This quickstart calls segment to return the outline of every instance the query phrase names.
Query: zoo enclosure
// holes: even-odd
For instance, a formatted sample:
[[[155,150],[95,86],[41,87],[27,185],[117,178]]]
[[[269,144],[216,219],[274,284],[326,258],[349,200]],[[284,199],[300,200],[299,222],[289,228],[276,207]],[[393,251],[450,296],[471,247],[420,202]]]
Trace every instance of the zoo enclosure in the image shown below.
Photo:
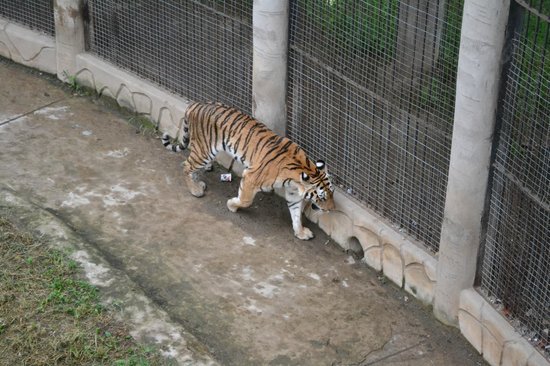
[[[392,221],[398,230],[419,239],[430,252],[438,252],[444,215],[451,148],[462,8],[462,1],[425,0],[331,1],[292,0],[290,4],[288,67],[288,134],[307,149],[312,158],[325,158],[340,187],[348,194]],[[478,275],[480,290],[524,334],[538,347],[548,344],[550,304],[548,227],[549,223],[548,192],[550,156],[549,124],[548,2],[542,0],[512,1],[506,57],[497,125],[487,216],[487,232],[484,238]],[[252,3],[236,1],[174,0],[160,2],[100,0],[85,1],[88,51],[180,95],[201,100],[219,100],[253,113],[252,80],[253,48]],[[0,0],[0,15],[49,34],[55,34],[51,2]]]

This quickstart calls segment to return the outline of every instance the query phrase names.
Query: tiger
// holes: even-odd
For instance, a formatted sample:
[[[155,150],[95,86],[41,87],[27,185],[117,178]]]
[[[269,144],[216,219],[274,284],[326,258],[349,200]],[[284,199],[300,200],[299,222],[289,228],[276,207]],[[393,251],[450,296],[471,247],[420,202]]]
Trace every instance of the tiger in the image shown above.
[[[184,180],[191,194],[196,197],[203,197],[207,184],[199,178],[197,173],[202,169],[212,169],[212,163],[219,152],[224,151],[244,166],[237,197],[231,198],[227,201],[227,208],[232,212],[251,206],[257,192],[268,192],[278,189],[284,190],[284,194],[291,217],[294,235],[301,240],[308,240],[315,237],[310,229],[302,225],[302,213],[308,200],[314,210],[330,211],[335,209],[333,194],[335,190],[323,160],[311,161],[303,149],[286,137],[279,136],[265,125],[249,115],[235,108],[216,102],[192,102],[184,112],[182,137],[179,144],[169,142],[172,138],[167,134],[163,134],[162,143],[166,148],[176,152],[189,148],[189,154],[183,165]]]

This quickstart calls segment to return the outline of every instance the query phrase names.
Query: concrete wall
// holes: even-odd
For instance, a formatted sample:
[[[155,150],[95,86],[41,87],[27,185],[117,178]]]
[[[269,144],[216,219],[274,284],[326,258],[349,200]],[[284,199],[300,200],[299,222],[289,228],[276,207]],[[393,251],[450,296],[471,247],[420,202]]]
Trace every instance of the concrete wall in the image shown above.
[[[469,141],[481,144],[484,158],[477,165],[484,175],[488,168],[487,148],[491,141],[489,132],[495,117],[487,113],[477,117],[480,102],[464,101],[456,118],[459,125],[453,140],[453,153],[450,182],[454,180],[459,188],[448,188],[454,198],[449,198],[448,205],[457,203],[461,213],[469,213],[467,206],[473,199],[476,208],[473,228],[467,229],[474,234],[462,235],[469,241],[443,243],[441,256],[447,256],[444,262],[426,251],[424,246],[402,233],[383,218],[341,192],[336,192],[336,210],[329,213],[321,213],[307,208],[305,214],[312,222],[316,223],[344,249],[364,253],[363,261],[427,305],[440,304],[443,299],[450,303],[461,331],[491,365],[550,365],[526,340],[522,338],[496,310],[472,288],[475,269],[474,253],[480,241],[471,235],[478,235],[479,201],[483,199],[486,180],[475,182],[476,188],[460,186],[469,180],[462,176],[479,159],[479,152]],[[0,54],[17,62],[55,74],[65,81],[64,71],[75,76],[78,83],[90,87],[99,94],[111,97],[122,106],[148,117],[158,125],[160,130],[174,136],[181,135],[182,117],[189,101],[159,88],[153,84],[83,51],[83,45],[76,41],[84,38],[77,35],[57,35],[60,41],[11,23],[0,18]],[[482,74],[471,73],[479,59],[470,57],[477,51],[499,53],[483,39],[475,42],[475,30],[468,30],[461,51],[463,72],[459,71],[459,91],[467,100],[469,93],[480,93],[476,84],[487,78],[486,69],[477,70]],[[273,100],[267,100],[267,104],[255,102],[256,115],[268,115],[285,100],[280,87],[285,81],[278,80]],[[484,19],[478,17],[489,9],[483,0],[466,0],[469,13],[483,23]],[[56,18],[57,22],[70,22],[56,25],[57,32],[82,32],[77,17],[70,20]],[[459,220],[453,217],[453,206],[446,210],[447,229],[446,240],[451,237],[448,233],[460,232]],[[258,84],[269,83],[269,78],[257,77],[255,98],[267,98],[271,86]],[[462,202],[456,201],[460,194],[472,194],[464,188],[474,189],[477,198],[469,197]],[[283,119],[279,115],[271,121],[276,129],[281,129],[286,117],[286,112]],[[496,81],[493,69],[490,83],[479,89],[494,91]],[[505,2],[492,0],[493,8],[501,10]],[[281,57],[286,51],[279,48],[277,59],[281,62],[287,62]],[[452,256],[458,256],[460,267],[453,267]],[[445,286],[452,287],[451,296],[445,299]],[[220,157],[221,164],[229,167],[230,159]],[[455,273],[457,268],[464,268],[467,273]],[[466,245],[466,251],[461,254],[459,245]],[[279,37],[274,37],[275,43],[282,47]],[[265,62],[261,66],[255,65],[255,69],[264,70]],[[483,125],[483,134],[480,134],[478,123]],[[487,37],[487,31],[477,37]],[[272,46],[263,44],[265,50]],[[239,173],[239,166],[232,167]],[[278,19],[279,26],[285,23]],[[447,244],[452,250],[444,249]],[[460,276],[455,282],[453,276]],[[255,6],[263,1],[255,1]],[[270,65],[275,68],[282,65]]]

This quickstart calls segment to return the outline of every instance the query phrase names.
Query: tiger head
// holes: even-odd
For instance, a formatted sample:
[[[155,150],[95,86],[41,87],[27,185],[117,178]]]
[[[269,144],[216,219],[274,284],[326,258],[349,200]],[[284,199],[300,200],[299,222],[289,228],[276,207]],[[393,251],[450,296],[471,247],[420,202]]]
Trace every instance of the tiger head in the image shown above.
[[[311,201],[313,210],[317,210],[320,209],[324,211],[329,211],[335,208],[333,197],[334,187],[331,181],[324,162],[325,161],[319,160],[315,163],[315,170],[302,171],[301,176],[301,180],[305,190],[305,199]]]

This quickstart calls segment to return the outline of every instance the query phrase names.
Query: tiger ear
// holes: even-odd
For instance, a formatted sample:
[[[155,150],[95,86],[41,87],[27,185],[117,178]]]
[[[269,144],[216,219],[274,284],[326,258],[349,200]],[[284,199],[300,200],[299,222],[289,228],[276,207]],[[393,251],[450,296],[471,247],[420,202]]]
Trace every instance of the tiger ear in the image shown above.
[[[317,160],[317,162],[315,164],[317,168],[321,170],[325,169],[326,165],[324,161],[322,160]]]
[[[309,180],[309,176],[304,172],[302,172],[301,175],[302,181],[307,181]]]

